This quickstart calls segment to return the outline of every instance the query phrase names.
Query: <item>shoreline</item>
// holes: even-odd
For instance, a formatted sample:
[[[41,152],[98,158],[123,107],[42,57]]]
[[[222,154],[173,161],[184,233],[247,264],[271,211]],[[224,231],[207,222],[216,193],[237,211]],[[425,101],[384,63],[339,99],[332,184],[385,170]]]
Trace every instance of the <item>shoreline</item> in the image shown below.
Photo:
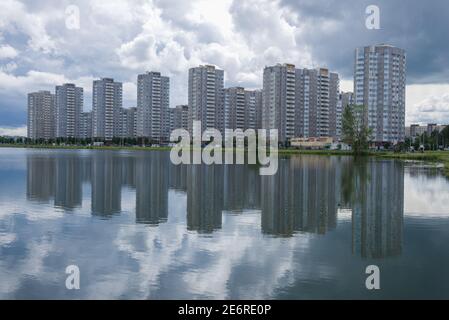
[[[427,151],[423,153],[416,152],[414,153],[396,153],[388,151],[380,151],[378,152],[368,152],[365,156],[383,159],[413,160],[420,161],[437,162],[442,163],[444,167],[442,171],[445,176],[449,178],[449,151]],[[153,147],[131,146],[63,146],[41,145],[31,145],[9,144],[0,144],[0,148],[48,149],[75,150],[101,150],[118,151],[122,150],[133,151],[170,151],[173,147]],[[309,150],[287,149],[279,149],[277,154],[284,155],[310,155],[333,156],[354,156],[351,151],[331,150]]]

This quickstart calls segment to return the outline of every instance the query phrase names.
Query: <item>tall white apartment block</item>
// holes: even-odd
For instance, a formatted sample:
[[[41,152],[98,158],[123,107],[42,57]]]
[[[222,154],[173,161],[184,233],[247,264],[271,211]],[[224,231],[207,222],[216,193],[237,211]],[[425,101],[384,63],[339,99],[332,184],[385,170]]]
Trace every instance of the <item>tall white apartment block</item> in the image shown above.
[[[173,129],[183,129],[188,130],[188,120],[189,114],[187,105],[177,105],[174,110]]]
[[[135,138],[136,136],[136,126],[135,128],[136,120],[137,108],[133,107],[131,108],[120,108],[120,128],[118,137],[123,138]]]
[[[341,140],[343,138],[342,133],[342,116],[346,107],[352,105],[354,105],[354,94],[351,92],[340,92],[338,96],[338,100],[336,110],[337,108],[336,117],[336,136],[337,140]]]
[[[169,124],[169,77],[162,76],[160,72],[146,72],[148,73],[138,75],[137,102],[137,116],[138,122],[137,133],[138,137],[150,138],[151,140],[162,141],[168,141],[170,131]]]
[[[189,130],[192,133],[193,125],[193,121],[201,121],[202,125],[201,131],[204,131],[208,128],[215,128],[223,132],[224,128],[224,107],[223,109],[224,100],[223,96],[224,90],[224,71],[216,68],[215,66],[209,65],[204,65],[189,69],[188,92]]]
[[[245,122],[244,129],[253,129],[257,130],[262,128],[262,90],[245,90]]]
[[[245,92],[244,88],[240,87],[233,87],[224,89],[224,123],[225,129],[245,129],[245,106],[246,108],[245,99]]]
[[[47,91],[37,91],[39,92],[28,93],[28,98],[27,131],[28,138],[35,140],[40,139],[49,140],[55,138],[56,133],[55,116],[55,95]]]
[[[118,136],[120,126],[119,125],[119,117],[120,109],[122,106],[122,82],[116,82],[111,78],[101,78],[103,79],[93,81],[93,98],[92,109],[93,137],[110,141],[114,136]]]
[[[82,112],[80,116],[80,136],[78,136],[82,139],[88,139],[92,138],[93,133],[92,132],[92,112]]]
[[[339,79],[338,74],[330,72],[325,68],[317,69],[296,69],[296,104],[297,108],[296,117],[296,135],[300,137],[322,137],[335,136],[336,132],[338,112],[337,108],[339,87]]]
[[[83,88],[73,85],[75,84],[67,83],[60,86],[56,86],[55,90],[56,108],[56,136],[60,138],[80,138],[80,117],[83,110]]]
[[[368,126],[373,130],[372,137],[375,142],[380,143],[388,142],[393,143],[404,141],[405,137],[405,97],[406,75],[406,55],[405,50],[389,45],[377,45],[358,48],[355,51],[354,86],[355,104],[366,106],[365,120]]]
[[[295,80],[296,76],[296,72],[295,65],[291,64],[277,64],[279,65],[265,67],[263,77],[263,86],[262,129],[278,129],[279,142],[285,143],[289,139],[295,137],[295,127],[296,121],[295,116],[296,104],[295,100],[296,86]]]

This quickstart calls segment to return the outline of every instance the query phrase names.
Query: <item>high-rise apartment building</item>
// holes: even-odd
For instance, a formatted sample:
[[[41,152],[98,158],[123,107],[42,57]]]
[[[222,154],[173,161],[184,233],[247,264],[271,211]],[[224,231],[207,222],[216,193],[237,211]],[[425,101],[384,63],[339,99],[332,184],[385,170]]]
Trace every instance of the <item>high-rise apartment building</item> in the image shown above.
[[[342,92],[338,94],[338,98],[336,112],[336,118],[335,135],[331,134],[336,140],[340,140],[343,138],[342,135],[342,119],[343,113],[346,107],[350,105],[354,105],[354,94],[351,92]]]
[[[274,66],[265,67],[263,77],[263,96],[262,119],[262,128],[267,129],[278,129],[279,142],[285,143],[289,139],[295,137],[295,115],[296,107],[295,103],[296,83],[295,85],[296,72],[295,65],[289,64],[279,64]]]
[[[120,128],[119,132],[118,137],[123,138],[136,138],[137,108],[133,107],[133,108],[126,109],[128,108],[120,108]]]
[[[245,129],[245,106],[246,108],[245,99],[245,92],[244,88],[240,87],[233,87],[224,89],[224,125],[225,129]]]
[[[405,96],[406,74],[406,57],[405,50],[389,45],[379,45],[363,47],[355,49],[354,89],[355,99],[355,104],[366,106],[365,115],[364,119],[369,127],[373,130],[372,135],[373,140],[378,143],[382,143],[387,142],[396,143],[404,140],[405,132]]]
[[[82,139],[88,139],[92,138],[93,133],[92,130],[92,112],[82,112],[80,116],[79,136]]]
[[[339,115],[338,106],[339,79],[338,74],[330,72],[323,67],[318,69],[296,69],[296,76],[296,135],[300,137],[321,137],[336,136],[337,126],[337,119]]]
[[[60,86],[56,86],[55,91],[56,113],[56,136],[60,138],[80,138],[80,117],[83,110],[83,88],[73,85],[75,84],[67,83]]]
[[[137,102],[138,123],[137,132],[138,137],[143,137],[158,141],[168,141],[169,129],[168,125],[169,119],[169,77],[162,76],[160,72],[146,72],[148,73],[138,75]]]
[[[28,138],[35,140],[40,139],[49,140],[55,138],[56,131],[55,116],[55,95],[47,91],[39,91],[28,94],[28,117],[27,122]]]
[[[244,129],[253,129],[257,130],[262,128],[262,90],[245,90],[245,122]]]
[[[188,91],[189,131],[192,132],[193,121],[201,121],[202,125],[202,131],[204,131],[208,128],[215,128],[221,131],[224,129],[224,110],[223,106],[224,102],[223,96],[224,92],[224,71],[216,68],[215,66],[209,65],[205,65],[189,69]]]
[[[116,82],[111,78],[103,78],[100,80],[95,80],[93,83],[93,101],[92,105],[93,137],[110,141],[115,136],[117,136],[120,129],[119,122],[119,113],[122,106],[122,82]]]
[[[188,120],[189,114],[187,105],[179,105],[174,108],[174,110],[173,129],[183,129],[188,130]]]

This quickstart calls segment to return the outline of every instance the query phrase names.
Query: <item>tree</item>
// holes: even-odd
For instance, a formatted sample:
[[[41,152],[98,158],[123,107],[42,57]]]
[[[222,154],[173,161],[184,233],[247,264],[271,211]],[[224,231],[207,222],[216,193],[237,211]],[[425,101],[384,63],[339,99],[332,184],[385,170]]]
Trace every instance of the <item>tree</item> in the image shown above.
[[[364,119],[365,109],[364,105],[350,105],[346,106],[343,114],[342,125],[343,141],[352,147],[353,153],[357,155],[364,153],[368,150],[372,130],[366,126]]]

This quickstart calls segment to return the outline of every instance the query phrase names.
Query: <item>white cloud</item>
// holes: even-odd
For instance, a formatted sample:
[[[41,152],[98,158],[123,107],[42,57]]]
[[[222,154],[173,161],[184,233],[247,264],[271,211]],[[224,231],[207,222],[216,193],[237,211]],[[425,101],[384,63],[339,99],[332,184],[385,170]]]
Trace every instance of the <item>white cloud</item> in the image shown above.
[[[14,58],[18,55],[18,51],[14,48],[8,45],[1,45],[0,48],[0,60],[3,59],[10,59]]]
[[[426,85],[411,85],[407,86],[407,100],[406,121],[408,125],[412,123],[426,124],[428,123],[449,124],[449,85],[443,84],[428,84]]]
[[[0,136],[21,136],[23,137],[27,136],[27,128],[26,126],[23,126],[19,127],[0,127]]]

